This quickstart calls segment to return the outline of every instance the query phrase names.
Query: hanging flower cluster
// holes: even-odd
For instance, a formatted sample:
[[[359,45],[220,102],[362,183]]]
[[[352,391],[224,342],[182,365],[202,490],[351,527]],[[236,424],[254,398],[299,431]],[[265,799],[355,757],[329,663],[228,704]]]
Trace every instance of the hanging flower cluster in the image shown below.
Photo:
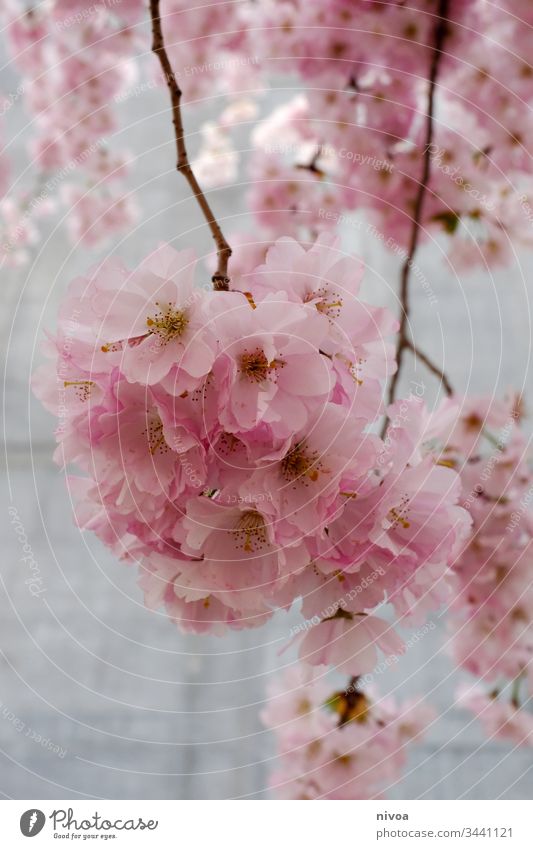
[[[444,576],[448,597],[448,618],[453,656],[457,666],[476,676],[480,683],[459,686],[458,702],[479,718],[487,734],[527,745],[533,745],[533,718],[526,708],[532,691],[531,664],[533,656],[533,632],[531,571],[533,560],[533,478],[528,437],[520,426],[523,411],[519,397],[510,395],[502,401],[490,397],[448,398],[429,416],[420,406],[419,427],[419,449],[422,456],[459,472],[462,485],[460,504],[471,515],[472,527],[459,549],[452,568]]]
[[[57,336],[46,343],[52,358],[34,377],[35,392],[59,418],[57,460],[80,467],[87,476],[70,479],[79,525],[93,530],[120,555],[139,562],[148,605],[164,604],[170,616],[187,629],[220,631],[262,624],[276,607],[288,607],[303,594],[305,617],[319,617],[319,623],[305,634],[301,650],[314,663],[335,663],[354,674],[370,670],[375,662],[377,644],[387,653],[401,647],[385,620],[366,614],[388,596],[400,615],[441,602],[433,586],[448,564],[468,528],[468,513],[457,505],[460,489],[457,473],[420,456],[410,432],[419,414],[417,399],[399,402],[390,410],[391,424],[384,442],[369,430],[382,412],[382,381],[394,367],[388,337],[397,324],[387,311],[362,302],[358,294],[363,269],[356,259],[343,255],[330,236],[323,236],[308,251],[290,238],[279,240],[249,278],[246,292],[215,292],[193,287],[194,258],[162,245],[131,274],[116,260],[105,260],[90,276],[73,282],[61,311]]]
[[[481,397],[444,404],[441,421],[455,412],[455,424],[442,433],[443,450],[450,464],[460,470],[463,486],[462,502],[473,518],[472,533],[454,567],[454,598],[449,622],[453,635],[453,654],[458,665],[478,678],[484,687],[463,687],[460,700],[478,716],[489,734],[509,738],[517,742],[533,744],[533,717],[521,708],[533,694],[532,666],[533,652],[533,588],[531,578],[533,562],[533,474],[527,436],[520,427],[521,407],[514,397],[498,403]]]
[[[326,681],[303,664],[285,670],[272,687],[267,705],[262,714],[263,722],[276,734],[277,760],[269,779],[270,788],[278,797],[286,799],[378,799],[399,780],[405,767],[407,745],[412,741],[419,741],[433,717],[432,710],[417,697],[399,706],[392,698],[379,698],[375,692],[363,692],[355,677],[344,690],[333,692]]]

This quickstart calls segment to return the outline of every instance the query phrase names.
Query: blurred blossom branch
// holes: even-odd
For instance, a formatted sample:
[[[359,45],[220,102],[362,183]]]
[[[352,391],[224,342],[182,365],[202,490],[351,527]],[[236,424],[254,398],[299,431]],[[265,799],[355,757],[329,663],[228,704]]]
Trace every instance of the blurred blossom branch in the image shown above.
[[[172,109],[177,151],[177,170],[184,176],[193,192],[208,225],[216,245],[218,259],[217,268],[212,278],[214,290],[224,291],[229,289],[228,264],[232,251],[224,236],[218,223],[190,165],[185,140],[181,109],[182,92],[179,86],[165,47],[160,14],[160,0],[150,0],[150,8],[153,40],[152,45],[152,51],[158,57],[171,97]]]
[[[431,165],[431,149],[434,131],[434,112],[435,90],[444,43],[447,33],[449,0],[440,0],[437,15],[437,20],[434,33],[434,43],[428,83],[428,96],[422,173],[416,194],[408,252],[402,267],[400,291],[401,317],[396,349],[397,370],[392,377],[388,395],[388,404],[394,400],[402,365],[404,352],[408,349],[413,351],[430,371],[440,379],[448,395],[452,395],[452,387],[443,370],[434,364],[427,355],[421,353],[410,338],[408,327],[410,304],[409,289],[411,269],[419,241],[424,202],[430,177]]]

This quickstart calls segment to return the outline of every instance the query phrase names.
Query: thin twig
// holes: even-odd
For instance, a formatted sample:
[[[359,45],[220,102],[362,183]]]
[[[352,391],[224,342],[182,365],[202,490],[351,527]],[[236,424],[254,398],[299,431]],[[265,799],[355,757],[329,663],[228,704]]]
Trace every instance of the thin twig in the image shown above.
[[[177,169],[186,179],[198,203],[208,225],[217,248],[218,261],[216,270],[212,278],[214,289],[219,290],[229,290],[228,264],[232,251],[224,236],[220,227],[202,190],[199,185],[189,162],[185,141],[181,110],[181,103],[182,93],[171,65],[165,46],[162,30],[160,11],[160,0],[150,0],[150,7],[153,39],[152,46],[152,51],[158,58],[170,92],[177,153]]]
[[[447,376],[442,369],[438,366],[425,354],[418,348],[412,340],[408,338],[405,343],[405,347],[411,350],[417,359],[418,359],[426,366],[428,370],[438,378],[442,384],[444,389],[448,396],[453,395],[453,389]]]
[[[434,111],[435,89],[442,52],[447,30],[447,21],[449,0],[439,0],[438,19],[435,27],[433,52],[428,80],[428,100],[422,174],[416,195],[409,248],[406,258],[402,267],[400,291],[401,315],[396,351],[397,369],[391,380],[388,397],[388,403],[393,402],[400,373],[404,353],[407,348],[414,348],[408,334],[410,272],[419,241],[424,201],[430,177],[431,151],[434,128]],[[432,371],[440,376],[445,387],[451,387],[449,381],[441,370],[429,365],[429,359],[419,353],[420,358]]]

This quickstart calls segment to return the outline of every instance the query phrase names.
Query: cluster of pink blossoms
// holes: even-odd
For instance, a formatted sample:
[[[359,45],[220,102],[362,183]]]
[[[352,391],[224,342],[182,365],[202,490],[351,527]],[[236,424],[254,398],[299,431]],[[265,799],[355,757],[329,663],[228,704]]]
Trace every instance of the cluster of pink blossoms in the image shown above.
[[[212,5],[201,0],[162,0],[161,11],[167,49],[172,66],[182,87],[185,100],[190,102],[201,101],[216,94],[244,93],[248,89],[255,94],[261,85],[258,55],[247,54],[247,26],[242,18],[243,5],[232,0],[220,0]]]
[[[62,205],[69,210],[67,225],[73,242],[81,241],[90,246],[100,244],[132,224],[136,216],[136,203],[125,193],[124,182],[129,156],[128,150],[114,148],[110,139],[117,129],[117,105],[136,75],[134,56],[145,42],[135,27],[147,15],[144,0],[54,0],[29,7],[20,0],[6,0],[0,12],[13,65],[21,73],[17,90],[4,107],[5,113],[20,100],[31,117],[31,132],[28,153],[35,176],[33,185],[20,190],[16,187],[10,192],[9,206],[0,205],[0,254],[6,262],[13,263],[25,258],[25,252],[38,238],[38,218]]]
[[[489,397],[447,398],[430,416],[420,408],[420,448],[422,455],[459,472],[462,486],[461,505],[471,516],[472,526],[446,576],[450,592],[448,620],[453,656],[457,666],[476,676],[480,684],[459,687],[459,703],[478,716],[488,736],[506,738],[520,744],[533,745],[533,715],[526,709],[533,689],[532,667],[533,651],[533,584],[531,578],[533,559],[533,475],[528,438],[519,425],[523,412],[520,400],[511,396],[501,401]]]
[[[258,101],[279,73],[295,75],[303,91],[276,104],[252,133],[249,203],[265,239],[272,242],[282,234],[309,240],[321,230],[335,228],[342,212],[365,210],[386,245],[396,252],[407,248],[426,141],[423,118],[440,6],[438,0],[274,0],[206,3],[163,0],[162,15],[170,59],[188,102],[229,94],[219,117],[205,125],[197,165],[204,186],[234,181],[239,160],[231,139],[236,125],[246,127],[256,115]],[[448,254],[456,267],[511,263],[514,243],[532,244],[533,182],[531,161],[526,142],[532,131],[533,70],[529,57],[531,14],[524,3],[507,0],[497,4],[476,0],[449,0],[442,32],[429,186],[421,222],[423,238],[449,235]],[[63,201],[74,205],[69,224],[73,237],[94,244],[129,225],[135,206],[123,190],[121,178],[128,153],[122,149],[108,159],[106,140],[115,130],[114,108],[134,85],[138,67],[146,74],[142,57],[147,51],[147,8],[143,0],[54,0],[28,10],[21,0],[7,0],[3,12],[11,53],[22,74],[21,94],[34,119],[31,151],[40,172],[61,171],[73,162],[88,181],[67,189]],[[11,217],[5,226],[9,258],[31,242],[22,199],[13,199],[22,222],[13,245]]]
[[[246,291],[216,292],[194,287],[194,258],[162,245],[131,273],[115,260],[105,260],[90,276],[73,282],[61,310],[57,335],[46,343],[51,360],[34,377],[35,392],[59,419],[57,460],[81,468],[86,477],[69,478],[79,525],[92,530],[122,556],[139,563],[146,600],[150,606],[165,605],[169,615],[187,630],[216,632],[259,625],[277,608],[287,608],[302,596],[304,616],[319,622],[304,634],[300,654],[314,664],[334,664],[354,675],[371,670],[376,660],[376,646],[388,653],[401,651],[401,642],[386,621],[371,612],[387,598],[401,618],[439,606],[448,566],[469,528],[469,514],[457,504],[461,490],[457,473],[420,454],[418,439],[419,402],[413,397],[390,408],[391,424],[383,442],[370,429],[382,413],[382,382],[394,367],[389,336],[397,324],[386,310],[365,304],[357,295],[363,270],[358,260],[342,254],[334,240],[324,235],[308,251],[291,239],[280,239],[246,281]]]
[[[380,698],[372,692],[367,695],[359,689],[357,679],[353,679],[345,690],[333,692],[325,679],[303,664],[286,670],[271,689],[267,706],[262,714],[263,722],[276,734],[277,750],[276,765],[269,777],[269,786],[278,797],[286,799],[361,799],[382,798],[385,791],[397,783],[405,767],[407,746],[412,741],[419,740],[433,717],[432,710],[417,698],[398,706],[392,698]]]
[[[454,566],[455,586],[450,625],[453,630],[453,654],[458,665],[480,679],[482,687],[464,686],[461,691],[461,702],[477,715],[489,735],[512,739],[518,743],[533,745],[533,716],[522,708],[528,703],[533,692],[533,586],[531,574],[533,565],[533,473],[527,435],[520,428],[521,409],[515,398],[501,403],[483,399],[468,399],[461,407],[459,425],[445,435],[444,450],[451,464],[460,471],[463,484],[462,502],[473,518],[472,534]]]
[[[285,235],[306,239],[320,230],[334,228],[343,212],[365,210],[384,241],[395,251],[408,246],[426,142],[424,120],[428,83],[440,9],[438,0],[268,0],[220,5],[225,21],[217,29],[198,24],[186,1],[167,0],[168,20],[179,19],[190,33],[196,56],[207,56],[215,38],[217,53],[249,65],[248,74],[259,94],[276,73],[295,74],[303,91],[277,104],[252,132],[249,203],[267,239]],[[514,242],[532,245],[533,195],[532,162],[526,143],[532,132],[533,70],[530,60],[530,29],[533,19],[527,3],[453,0],[447,4],[437,81],[431,173],[422,222],[422,237],[452,236],[447,249],[455,267],[512,263]],[[217,77],[207,59],[202,86],[222,79],[228,91],[249,91],[249,83],[225,70]],[[263,86],[257,83],[258,67],[262,72]]]

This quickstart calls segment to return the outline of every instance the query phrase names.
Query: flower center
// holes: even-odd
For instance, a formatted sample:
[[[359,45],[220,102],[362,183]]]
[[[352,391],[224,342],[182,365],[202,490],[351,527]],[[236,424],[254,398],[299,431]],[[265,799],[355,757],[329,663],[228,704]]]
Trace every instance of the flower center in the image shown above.
[[[481,430],[483,422],[480,416],[475,413],[473,413],[463,418],[465,426],[467,430],[473,432],[477,432]]]
[[[278,367],[284,365],[280,361],[274,360],[270,363],[262,349],[258,348],[251,352],[245,350],[240,356],[239,364],[241,374],[252,382],[260,383],[269,378],[272,371]]]
[[[343,303],[342,297],[336,293],[331,293],[326,287],[322,287],[311,293],[306,300],[317,300],[316,307],[317,310],[331,319],[335,319],[339,318]]]
[[[264,518],[258,511],[250,510],[242,513],[238,520],[233,534],[237,548],[241,548],[247,552],[253,552],[261,550],[267,543],[267,539]]]
[[[188,325],[189,321],[185,312],[174,308],[171,304],[162,305],[157,301],[154,306],[158,307],[158,311],[152,316],[147,317],[146,323],[150,333],[157,334],[165,344],[183,335]]]
[[[285,456],[281,461],[281,469],[283,477],[289,481],[308,479],[314,482],[318,479],[319,473],[322,469],[322,464],[319,460],[319,455],[318,451],[311,451],[304,442],[296,444]]]
[[[326,706],[339,715],[339,723],[341,726],[351,721],[363,724],[369,719],[371,708],[371,703],[363,692],[353,687],[349,687],[347,690],[334,693],[326,702]]]

